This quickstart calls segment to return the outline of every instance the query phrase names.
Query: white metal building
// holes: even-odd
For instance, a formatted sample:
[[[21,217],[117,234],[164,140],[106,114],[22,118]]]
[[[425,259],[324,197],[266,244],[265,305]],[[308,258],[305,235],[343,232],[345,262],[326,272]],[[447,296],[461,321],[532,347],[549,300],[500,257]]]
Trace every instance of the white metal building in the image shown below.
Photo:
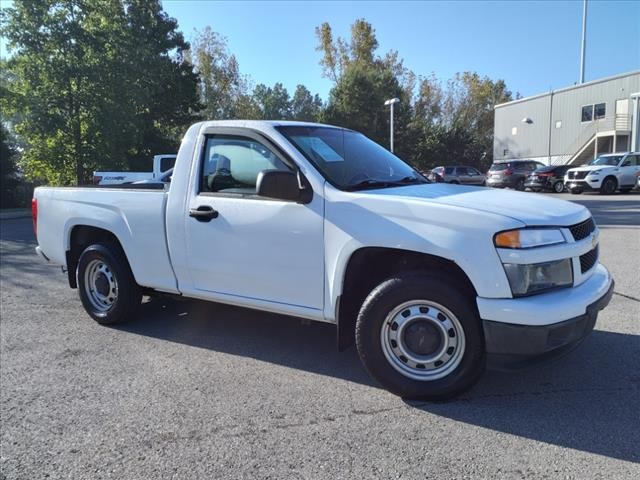
[[[495,106],[494,143],[494,160],[521,159],[533,159],[546,163],[560,163],[581,164],[602,153],[625,151],[640,151],[640,71],[634,71],[557,90]]]

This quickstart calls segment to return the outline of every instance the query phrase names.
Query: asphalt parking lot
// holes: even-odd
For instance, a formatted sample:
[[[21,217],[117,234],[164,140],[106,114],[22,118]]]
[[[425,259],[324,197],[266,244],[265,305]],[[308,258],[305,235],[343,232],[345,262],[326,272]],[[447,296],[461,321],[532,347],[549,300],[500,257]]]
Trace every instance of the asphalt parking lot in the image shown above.
[[[487,478],[640,479],[640,191],[626,195],[555,195],[588,206],[601,229],[601,259],[617,280],[611,305],[601,313],[595,330],[578,349],[556,362],[516,373],[487,372],[477,387],[449,403],[407,403],[381,389],[365,374],[354,349],[337,354],[333,326],[320,324],[305,325],[299,320],[200,302],[157,299],[144,304],[139,321],[112,329],[95,324],[83,311],[75,290],[69,289],[59,269],[35,257],[31,219],[4,220],[1,225],[1,342],[0,359],[1,479],[310,478],[352,479],[367,478]]]

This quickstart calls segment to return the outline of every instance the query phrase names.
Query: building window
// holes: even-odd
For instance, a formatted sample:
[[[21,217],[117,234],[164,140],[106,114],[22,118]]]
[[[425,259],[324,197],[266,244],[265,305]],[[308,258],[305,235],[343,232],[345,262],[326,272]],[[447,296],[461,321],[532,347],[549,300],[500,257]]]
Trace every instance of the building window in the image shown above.
[[[596,104],[594,107],[594,118],[596,119],[600,119],[605,117],[606,113],[606,104],[604,103],[599,103],[601,104]]]
[[[517,127],[512,127],[512,130],[511,131],[512,135],[517,135]]]
[[[562,127],[562,122],[563,121],[559,120],[555,122],[555,128],[558,129]]]
[[[581,122],[589,122],[593,120],[593,105],[587,105],[582,107]]]

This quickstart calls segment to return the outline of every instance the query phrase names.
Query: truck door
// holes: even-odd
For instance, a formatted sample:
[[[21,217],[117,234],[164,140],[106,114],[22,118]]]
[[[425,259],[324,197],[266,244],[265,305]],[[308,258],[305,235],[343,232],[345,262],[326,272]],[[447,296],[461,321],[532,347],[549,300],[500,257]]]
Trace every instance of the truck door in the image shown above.
[[[189,273],[195,289],[199,295],[232,303],[234,298],[245,304],[255,301],[273,305],[276,311],[300,313],[307,309],[309,317],[321,316],[324,294],[323,197],[315,192],[311,203],[305,204],[264,198],[256,195],[256,179],[260,171],[276,169],[291,170],[295,168],[294,163],[264,137],[245,130],[237,130],[231,135],[229,129],[214,129],[206,136],[198,165],[198,187],[190,193],[185,229]],[[196,211],[211,211],[210,216],[200,215]]]

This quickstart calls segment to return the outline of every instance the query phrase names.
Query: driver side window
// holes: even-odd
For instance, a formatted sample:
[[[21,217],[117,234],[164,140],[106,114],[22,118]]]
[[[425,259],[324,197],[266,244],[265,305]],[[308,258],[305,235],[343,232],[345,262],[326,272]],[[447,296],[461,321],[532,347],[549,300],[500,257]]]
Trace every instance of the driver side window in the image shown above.
[[[226,135],[216,135],[207,138],[201,173],[201,192],[226,193],[250,195],[256,195],[256,182],[259,173],[264,170],[278,170],[289,171],[290,169],[275,153],[261,143],[249,138]]]

